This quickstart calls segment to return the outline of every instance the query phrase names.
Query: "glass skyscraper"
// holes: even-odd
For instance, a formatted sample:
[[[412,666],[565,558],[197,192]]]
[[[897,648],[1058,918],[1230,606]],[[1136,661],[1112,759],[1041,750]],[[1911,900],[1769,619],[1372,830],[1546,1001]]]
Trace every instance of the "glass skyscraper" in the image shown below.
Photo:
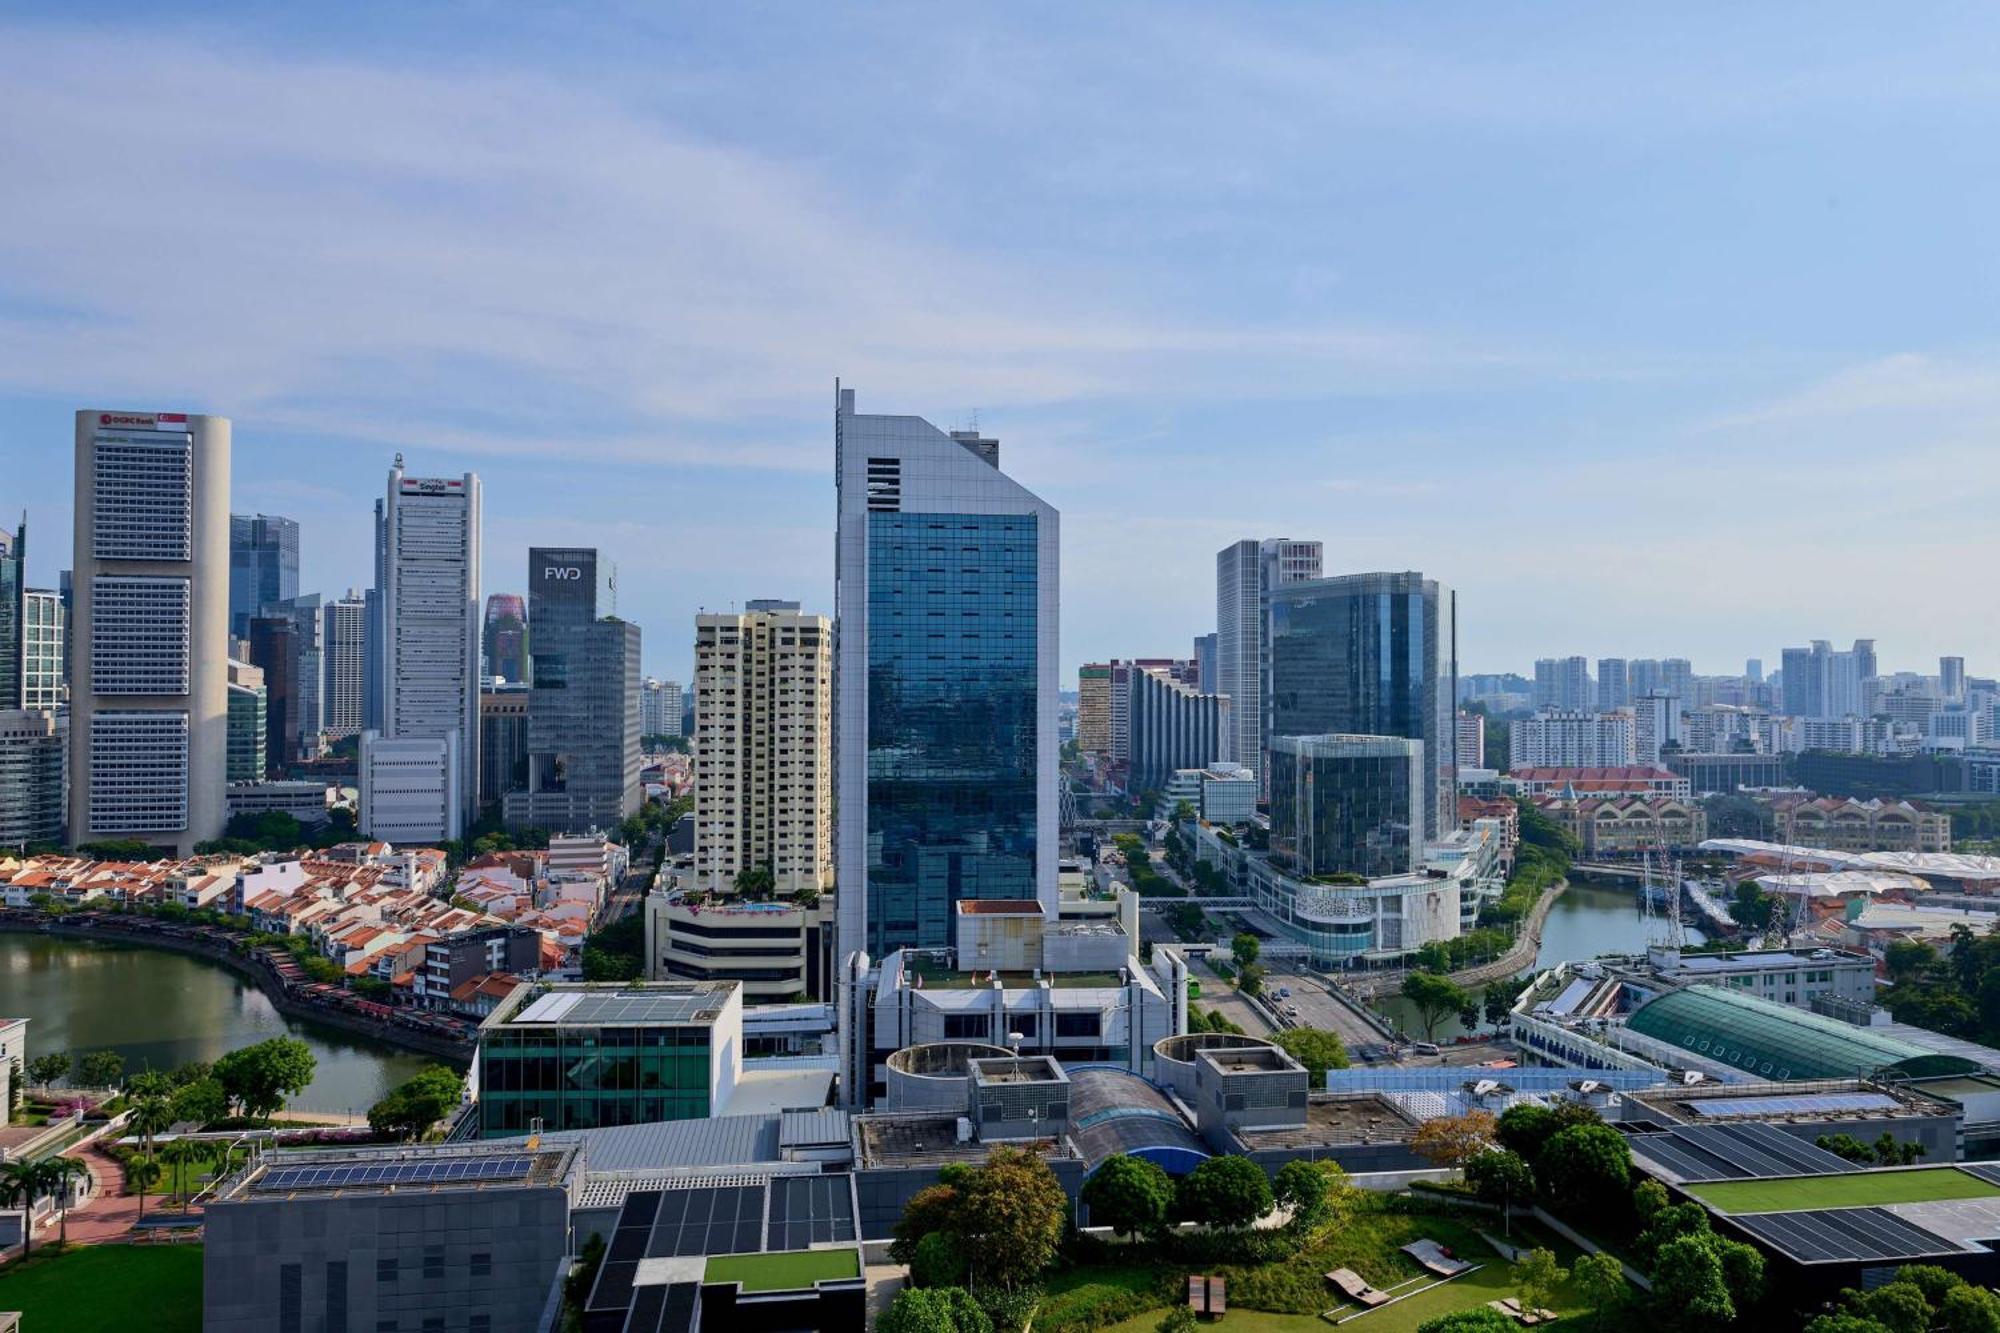
[[[26,524],[24,519],[17,533],[11,534],[0,529],[0,711],[26,707],[25,669],[26,603],[25,570]]]
[[[1398,737],[1422,742],[1432,785],[1423,803],[1424,836],[1436,839],[1456,827],[1456,758],[1455,733],[1456,657],[1455,596],[1449,588],[1416,572],[1362,574],[1295,582],[1275,588],[1271,595],[1271,735],[1318,736],[1333,734]]]
[[[1409,873],[1419,868],[1426,797],[1424,747],[1421,742],[1392,736],[1329,736],[1274,736],[1269,754],[1269,784],[1271,799],[1271,855],[1285,869],[1302,879],[1344,874],[1375,878]]]
[[[955,903],[962,898],[1039,899],[1052,913],[1057,898],[1057,511],[999,470],[998,442],[966,431],[945,433],[917,417],[858,414],[851,390],[837,391],[836,440],[839,511],[835,693],[836,865],[842,954],[949,945]]]
[[[229,590],[230,634],[236,638],[249,638],[251,620],[269,606],[296,598],[299,590],[299,526],[296,521],[280,516],[231,514],[230,519],[230,579]]]

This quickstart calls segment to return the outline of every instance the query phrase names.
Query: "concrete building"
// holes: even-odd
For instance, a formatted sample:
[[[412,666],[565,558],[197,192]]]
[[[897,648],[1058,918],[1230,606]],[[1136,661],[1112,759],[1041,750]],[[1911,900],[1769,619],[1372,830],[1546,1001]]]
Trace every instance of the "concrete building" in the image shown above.
[[[648,677],[642,681],[639,702],[641,737],[654,736],[678,737],[682,734],[681,686],[679,682],[670,680],[663,681]]]
[[[1664,756],[1687,746],[1687,735],[1684,723],[1682,698],[1670,695],[1655,693],[1635,699],[1631,705],[1634,722],[1632,754],[1627,762],[1657,764]]]
[[[498,973],[519,977],[540,971],[542,937],[538,931],[524,927],[496,926],[456,933],[425,943],[422,965],[412,980],[411,995],[417,1006],[438,1009],[450,1007],[454,992],[469,983]]]
[[[1469,769],[1482,769],[1486,768],[1485,725],[1486,720],[1483,714],[1460,712],[1456,715],[1455,732],[1457,765],[1461,771]]]
[[[480,699],[480,759],[478,801],[482,810],[498,806],[507,792],[524,789],[527,781],[528,725],[530,686],[512,683],[482,688]]]
[[[429,1145],[396,1148],[314,1149],[263,1156],[225,1182],[203,1212],[203,1326],[207,1333],[304,1333],[309,1330],[478,1330],[482,1333],[536,1333],[557,1301],[572,1253],[570,1215],[583,1198],[585,1152],[577,1144]]]
[[[510,593],[493,593],[486,600],[482,632],[483,676],[513,684],[528,684],[531,676],[527,603],[521,595]]]
[[[825,616],[802,612],[797,602],[754,600],[740,613],[702,613],[696,617],[696,724],[694,740],[695,883],[709,891],[728,892],[741,872],[768,867],[777,894],[787,897],[803,889],[825,891],[834,883],[832,742],[833,629]]]
[[[1083,664],[1079,669],[1079,679],[1076,735],[1079,749],[1084,755],[1109,757],[1112,747],[1112,710],[1113,669],[1110,663]]]
[[[1540,659],[1535,662],[1534,700],[1536,709],[1570,712],[1587,712],[1596,707],[1588,660],[1580,655],[1557,659]]]
[[[1965,659],[1961,656],[1942,656],[1939,660],[1939,692],[1947,702],[1962,702],[1966,696]]]
[[[26,631],[26,523],[24,517],[18,531],[12,534],[0,529],[0,711],[27,708],[25,683]]]
[[[1530,797],[1549,795],[1576,797],[1664,796],[1686,801],[1692,794],[1687,778],[1666,767],[1641,765],[1609,765],[1605,766],[1551,766],[1514,769],[1509,776],[1512,787],[1522,795]]]
[[[22,707],[54,711],[68,707],[67,651],[68,636],[67,615],[63,598],[56,591],[30,588],[24,592],[22,650]]]
[[[1636,748],[1636,722],[1631,712],[1549,711],[1515,722],[1509,728],[1509,756],[1511,769],[1554,767],[1604,767],[1632,765]]]
[[[460,837],[474,810],[477,788],[480,633],[481,489],[476,473],[454,478],[407,477],[400,453],[388,474],[387,492],[378,513],[382,580],[382,726],[379,732],[363,732],[361,831],[389,841],[428,844]],[[375,798],[392,802],[393,811],[370,804]]]
[[[1362,574],[1289,583],[1273,591],[1270,608],[1271,682],[1268,704],[1272,736],[1356,735],[1398,737],[1421,742],[1432,781],[1422,800],[1423,837],[1441,838],[1456,825],[1456,598],[1450,588],[1415,571]]]
[[[1272,538],[1239,540],[1217,552],[1216,680],[1208,689],[1231,699],[1232,723],[1231,745],[1222,757],[1262,775],[1265,752],[1272,729],[1267,693],[1272,668],[1269,637],[1272,593],[1293,582],[1321,579],[1323,572],[1323,543]]]
[[[1795,846],[1847,852],[1947,852],[1951,850],[1951,822],[1949,814],[1917,806],[1907,801],[1877,799],[1777,797],[1771,799],[1777,841]]]
[[[1581,797],[1573,799],[1545,796],[1536,799],[1537,806],[1551,819],[1577,838],[1585,858],[1634,856],[1642,852],[1693,851],[1707,836],[1706,814],[1700,806],[1690,801],[1664,797]]]
[[[1866,685],[1878,676],[1874,639],[1857,639],[1850,650],[1836,653],[1826,640],[1815,640],[1806,648],[1785,648],[1782,654],[1783,712],[1798,718],[1833,719],[1869,715]]]
[[[279,614],[257,614],[250,617],[248,640],[249,662],[259,673],[265,692],[265,742],[264,773],[274,777],[284,776],[297,756],[298,717],[302,706],[298,625],[291,616]]]
[[[534,827],[571,834],[614,829],[643,802],[638,702],[641,651],[639,627],[615,617],[598,615],[599,560],[594,548],[529,548],[529,615],[534,628],[532,683],[529,694],[527,779],[525,787],[502,797],[503,816],[510,827]]]
[[[232,637],[248,638],[251,620],[271,606],[299,596],[300,530],[297,521],[281,515],[229,515],[229,626]]]
[[[0,853],[19,850],[26,844],[61,842],[64,814],[64,759],[67,719],[52,710],[0,709]]]
[[[1170,668],[1134,666],[1129,673],[1129,688],[1125,691],[1128,744],[1127,790],[1141,792],[1160,788],[1177,769],[1207,767],[1223,761],[1229,735],[1231,707],[1228,697],[1203,691],[1177,677]]]
[[[325,736],[332,741],[357,736],[364,730],[367,646],[367,601],[352,590],[346,597],[327,604],[323,612],[322,650],[323,658],[322,723]]]
[[[1212,632],[1205,635],[1196,636],[1193,642],[1193,659],[1196,664],[1197,679],[1194,683],[1207,693],[1220,693],[1218,660],[1219,648],[1219,635]]]
[[[1180,803],[1184,801],[1195,811],[1197,817],[1208,822],[1231,827],[1252,822],[1256,812],[1258,785],[1255,775],[1247,769],[1233,765],[1176,770],[1162,789],[1158,817],[1170,819]]]
[[[1628,660],[1621,658],[1599,658],[1596,664],[1596,680],[1593,705],[1597,710],[1608,711],[1627,706],[1633,698]]]
[[[481,1134],[488,1138],[530,1134],[538,1125],[550,1131],[710,1117],[721,1112],[735,1091],[743,1059],[743,1000],[739,982],[692,983],[540,984],[519,987],[480,1024],[477,1071]],[[568,1071],[580,1062],[591,1068],[629,1067],[633,1077],[577,1081]]]
[[[68,832],[76,843],[129,838],[188,855],[196,843],[220,836],[226,816],[230,424],[224,417],[88,410],[76,413],[73,641]]]
[[[231,659],[228,665],[228,744],[226,773],[228,783],[263,782],[267,774],[268,734],[268,695],[263,669],[249,663]]]
[[[902,945],[945,946],[955,903],[963,897],[1036,898],[1055,908],[1059,825],[1057,768],[1059,519],[1056,510],[999,469],[999,442],[968,431],[945,433],[918,417],[860,414],[851,389],[836,388],[835,444],[839,519],[836,552],[835,772],[841,955],[864,951],[880,958]]]
[[[809,907],[793,901],[691,901],[682,897],[655,893],[644,898],[648,979],[662,981],[738,981],[748,1004],[786,1003],[801,997],[822,1002],[832,999],[836,921],[833,897],[826,894]]]

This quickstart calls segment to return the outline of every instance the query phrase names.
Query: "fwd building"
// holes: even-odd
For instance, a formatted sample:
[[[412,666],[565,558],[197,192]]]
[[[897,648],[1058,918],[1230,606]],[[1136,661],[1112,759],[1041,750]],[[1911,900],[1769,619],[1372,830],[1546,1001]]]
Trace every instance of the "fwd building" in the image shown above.
[[[400,453],[389,473],[386,495],[377,517],[382,632],[380,646],[381,726],[363,733],[360,770],[362,830],[390,843],[426,844],[460,837],[473,811],[477,793],[481,489],[476,473],[456,478],[406,477]]]
[[[226,817],[230,423],[226,418],[181,414],[85,410],[75,414],[74,659],[72,663],[69,838],[74,842],[133,840],[191,855],[194,843],[220,836]]]
[[[963,431],[945,433],[917,416],[858,414],[853,391],[836,388],[835,434],[838,507],[835,678],[835,831],[840,955],[882,957],[899,948],[943,949],[952,945],[955,907],[961,899],[1037,900],[1052,919],[1058,907],[1057,702],[1058,512],[1000,470],[998,441]]]
[[[597,550],[589,548],[529,548],[529,621],[535,628],[531,647],[533,684],[528,694],[526,787],[503,796],[504,817],[509,825],[538,827],[560,835],[612,830],[642,804],[639,716],[640,634],[638,625],[598,614],[599,564]]]

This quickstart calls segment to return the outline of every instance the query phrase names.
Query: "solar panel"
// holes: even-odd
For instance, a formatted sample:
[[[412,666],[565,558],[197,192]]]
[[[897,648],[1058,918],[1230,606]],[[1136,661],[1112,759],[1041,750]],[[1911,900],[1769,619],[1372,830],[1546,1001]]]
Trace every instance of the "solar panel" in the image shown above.
[[[1764,1116],[1896,1110],[1900,1105],[1895,1098],[1882,1093],[1858,1091],[1852,1092],[1815,1094],[1727,1097],[1693,1100],[1686,1104],[1699,1116],[1706,1118],[1746,1116]]]
[[[1722,1162],[1667,1133],[1663,1134],[1638,1136],[1632,1139],[1630,1145],[1634,1155],[1656,1164],[1685,1182],[1713,1181],[1739,1178],[1745,1173],[1731,1164]]]
[[[350,1163],[278,1168],[267,1172],[258,1183],[258,1189],[273,1191],[346,1188],[361,1186],[377,1187],[431,1183],[451,1183],[524,1178],[531,1173],[535,1159],[524,1156],[504,1156],[418,1160],[389,1163]]]
[[[1758,1237],[1807,1262],[1904,1259],[1958,1250],[1959,1246],[1917,1226],[1885,1208],[1853,1208],[1784,1213],[1737,1215],[1730,1220]]]
[[[1959,1169],[1972,1174],[1990,1184],[2000,1185],[2000,1164],[1958,1163]]]
[[[766,1248],[775,1251],[802,1249],[818,1244],[856,1239],[851,1196],[845,1176],[814,1176],[773,1179],[771,1187],[770,1215]]]
[[[758,1251],[764,1216],[764,1189],[761,1184],[754,1186],[707,1187],[663,1192],[647,1249],[649,1257],[684,1256]]]

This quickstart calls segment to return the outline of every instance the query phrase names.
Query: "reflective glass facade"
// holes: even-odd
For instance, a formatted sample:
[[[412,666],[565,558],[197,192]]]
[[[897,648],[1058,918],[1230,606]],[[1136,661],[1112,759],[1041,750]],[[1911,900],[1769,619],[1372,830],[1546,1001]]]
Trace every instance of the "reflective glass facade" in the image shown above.
[[[479,1096],[482,1132],[487,1138],[528,1133],[538,1117],[547,1131],[702,1118],[710,1116],[711,1029],[705,1026],[557,1027],[526,1025],[518,1028],[500,1027],[481,1036]]]
[[[1279,587],[1271,593],[1271,736],[1316,736],[1334,734],[1401,737],[1422,742],[1434,782],[1425,802],[1425,836],[1435,838],[1449,831],[1456,822],[1455,695],[1455,599],[1449,589],[1416,573],[1383,573],[1304,581]]]
[[[1273,860],[1301,878],[1349,873],[1374,878],[1415,871],[1421,855],[1424,796],[1424,748],[1420,742],[1384,737],[1279,737],[1273,738],[1269,761],[1271,813],[1271,852]]]
[[[264,515],[230,515],[230,634],[240,638],[248,636],[250,621],[270,605],[299,596],[299,525],[288,517]]]
[[[946,947],[956,900],[967,897],[1036,897],[1038,516],[1034,515],[872,512],[867,515],[868,675],[867,822],[868,950],[878,957],[899,946]]]

